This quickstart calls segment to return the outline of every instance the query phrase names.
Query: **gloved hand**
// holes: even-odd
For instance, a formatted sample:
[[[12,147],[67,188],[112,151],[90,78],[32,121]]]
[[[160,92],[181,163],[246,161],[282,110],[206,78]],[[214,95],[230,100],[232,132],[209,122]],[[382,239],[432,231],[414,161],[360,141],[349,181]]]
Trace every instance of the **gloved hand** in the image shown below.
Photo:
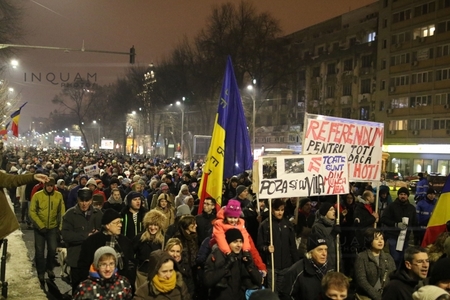
[[[341,233],[341,229],[340,225],[333,225],[332,233],[336,235],[336,234],[340,234]]]
[[[402,222],[398,222],[400,223],[396,223],[395,226],[401,230],[403,230],[407,229],[407,225]]]
[[[246,267],[252,263],[252,259],[251,255],[249,251],[243,251],[242,260],[242,261]]]
[[[48,231],[48,229],[46,228],[41,228],[43,229],[39,229],[39,232],[42,234],[46,234]]]
[[[226,257],[224,266],[222,266],[226,269],[230,269],[232,265],[236,260],[237,262],[237,258],[235,254],[233,253],[229,253]]]

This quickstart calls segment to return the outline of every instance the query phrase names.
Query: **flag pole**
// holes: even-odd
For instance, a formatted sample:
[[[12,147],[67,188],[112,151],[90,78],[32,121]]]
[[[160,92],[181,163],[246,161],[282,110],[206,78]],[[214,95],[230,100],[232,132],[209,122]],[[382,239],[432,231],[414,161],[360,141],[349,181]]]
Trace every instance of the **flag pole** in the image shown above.
[[[270,241],[270,245],[273,246],[273,236],[272,227],[273,229],[272,222],[272,199],[269,199],[269,225]],[[271,282],[272,290],[274,293],[275,289],[275,277],[274,258],[274,254],[275,253],[271,252],[271,276],[272,274]]]
[[[376,188],[375,203],[375,212],[379,213],[379,187],[378,183],[375,182],[374,184]],[[374,228],[377,228],[377,222],[374,222]],[[381,184],[380,185],[381,187]]]
[[[340,251],[340,236],[339,232],[336,236],[336,260],[337,272],[341,271],[340,270],[340,261],[339,257]],[[337,212],[336,225],[339,226],[340,224],[340,206],[339,195],[336,195],[337,199]]]

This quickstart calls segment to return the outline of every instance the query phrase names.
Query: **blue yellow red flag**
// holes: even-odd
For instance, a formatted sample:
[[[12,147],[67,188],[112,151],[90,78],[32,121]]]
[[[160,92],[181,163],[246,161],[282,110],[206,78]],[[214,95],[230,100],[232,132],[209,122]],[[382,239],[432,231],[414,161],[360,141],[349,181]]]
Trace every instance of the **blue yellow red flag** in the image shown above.
[[[10,122],[9,122],[3,127],[4,128],[0,130],[0,137],[1,135],[3,140],[7,140],[7,136],[8,128],[10,124]]]
[[[206,159],[201,181],[199,193],[200,199],[199,212],[202,212],[204,198],[211,197],[215,199],[220,208],[222,201],[223,178],[229,178],[252,168],[252,156],[250,144],[250,140],[239,89],[237,84],[231,59],[229,56],[228,58],[219,101],[218,110],[215,119],[210,147]]]
[[[21,109],[28,103],[26,101],[19,109],[12,113],[10,117],[11,117],[12,123],[11,129],[13,133],[14,136],[18,137],[19,133],[19,129],[18,126],[20,118]]]
[[[442,190],[438,200],[433,211],[429,221],[427,227],[424,237],[422,241],[422,246],[424,247],[435,242],[437,237],[440,233],[445,232],[447,229],[446,225],[447,221],[450,221],[450,176],[448,176]]]

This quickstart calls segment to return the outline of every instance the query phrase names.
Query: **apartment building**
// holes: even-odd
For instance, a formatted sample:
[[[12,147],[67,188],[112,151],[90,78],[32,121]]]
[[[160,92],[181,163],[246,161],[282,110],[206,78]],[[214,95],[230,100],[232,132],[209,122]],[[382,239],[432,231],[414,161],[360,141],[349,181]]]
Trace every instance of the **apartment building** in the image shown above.
[[[385,170],[401,172],[406,175],[424,171],[448,174],[450,163],[450,0],[381,0],[372,4],[296,32],[285,37],[291,46],[296,48],[301,61],[299,71],[289,84],[291,88],[289,92],[279,94],[279,98],[286,98],[287,110],[282,106],[281,101],[274,102],[270,117],[274,125],[281,125],[276,121],[287,120],[284,130],[277,132],[271,131],[272,137],[264,146],[269,147],[274,135],[283,140],[288,147],[301,139],[301,134],[289,129],[296,125],[302,129],[304,112],[385,123],[385,150],[389,155]],[[266,132],[261,132],[261,141],[268,136]]]
[[[377,121],[385,123],[385,150],[390,153],[389,171],[397,171],[407,174],[418,172],[434,172],[449,173],[450,151],[450,0],[380,0],[379,23],[377,39],[377,96],[379,100],[375,117]]]

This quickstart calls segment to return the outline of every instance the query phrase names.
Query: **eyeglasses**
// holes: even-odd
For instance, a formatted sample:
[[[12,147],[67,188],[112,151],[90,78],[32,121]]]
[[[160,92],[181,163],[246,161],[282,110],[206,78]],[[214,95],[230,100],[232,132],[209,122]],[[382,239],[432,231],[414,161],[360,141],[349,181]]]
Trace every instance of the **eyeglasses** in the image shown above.
[[[118,225],[122,224],[124,222],[121,220],[117,220],[119,221],[112,222],[110,223],[117,226]]]
[[[115,266],[115,262],[112,262],[108,263],[101,263],[98,265],[99,269],[104,269],[108,267],[110,268],[114,268]]]

